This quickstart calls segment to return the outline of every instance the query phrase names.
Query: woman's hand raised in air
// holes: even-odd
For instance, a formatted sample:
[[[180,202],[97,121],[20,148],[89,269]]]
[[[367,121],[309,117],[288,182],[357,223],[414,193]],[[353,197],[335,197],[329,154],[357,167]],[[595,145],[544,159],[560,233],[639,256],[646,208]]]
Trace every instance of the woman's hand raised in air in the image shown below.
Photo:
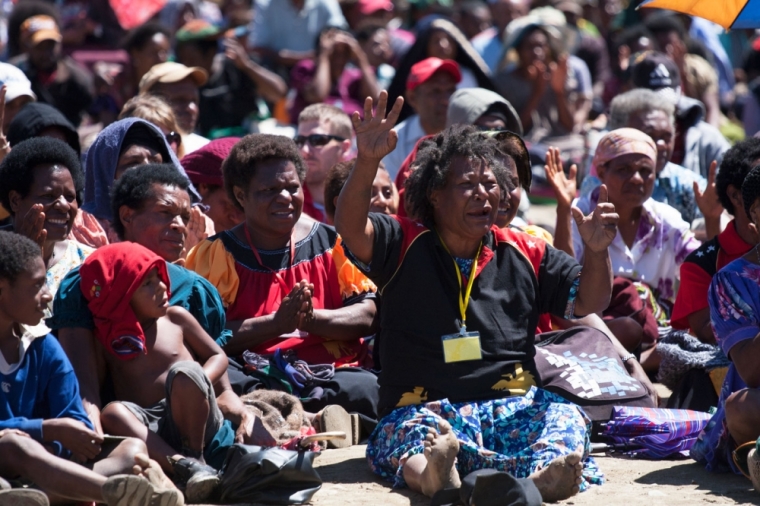
[[[554,192],[559,207],[565,209],[569,209],[573,201],[576,197],[577,191],[576,174],[577,176],[577,165],[574,164],[570,167],[569,174],[565,176],[562,163],[560,149],[555,147],[551,147],[547,150],[546,157],[545,174]]]
[[[362,120],[358,112],[353,113],[352,120],[356,133],[356,138],[358,157],[365,160],[374,160],[379,161],[395,149],[398,139],[398,135],[393,129],[397,121],[403,105],[403,97],[397,98],[390,112],[385,115],[388,97],[387,91],[383,90],[379,96],[376,110],[373,113],[373,101],[371,97],[367,97],[364,104],[364,116]]]
[[[572,207],[571,211],[575,220],[580,235],[586,247],[594,252],[600,252],[605,251],[614,239],[617,233],[617,223],[620,216],[616,213],[614,205],[608,201],[608,191],[606,185],[602,184],[600,188],[598,204],[592,213],[586,216],[576,207]]]

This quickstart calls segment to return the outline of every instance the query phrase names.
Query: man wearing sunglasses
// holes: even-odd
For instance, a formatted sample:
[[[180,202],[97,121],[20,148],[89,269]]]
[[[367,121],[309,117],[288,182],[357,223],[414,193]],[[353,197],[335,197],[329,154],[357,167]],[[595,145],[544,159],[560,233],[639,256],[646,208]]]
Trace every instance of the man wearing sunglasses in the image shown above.
[[[325,222],[326,218],[324,204],[324,187],[328,172],[337,163],[347,158],[351,150],[353,130],[350,117],[339,108],[322,103],[307,106],[299,115],[297,133],[294,139],[307,166],[307,173],[304,186],[304,200],[303,211],[317,221]]]

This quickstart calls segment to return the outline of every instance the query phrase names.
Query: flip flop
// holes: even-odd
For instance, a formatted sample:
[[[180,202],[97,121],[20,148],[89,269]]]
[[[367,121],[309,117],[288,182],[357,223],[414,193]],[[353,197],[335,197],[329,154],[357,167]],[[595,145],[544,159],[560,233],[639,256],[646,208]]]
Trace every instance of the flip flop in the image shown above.
[[[23,488],[18,488],[14,489],[4,489],[0,490],[0,506],[49,506],[50,504],[47,495],[41,491],[35,489]]]
[[[358,414],[349,414],[345,409],[338,405],[329,405],[323,409],[320,415],[320,428],[323,433],[343,432],[347,437],[344,439],[331,439],[327,441],[327,448],[337,449],[338,448],[346,448],[359,443],[360,439],[361,429]]]

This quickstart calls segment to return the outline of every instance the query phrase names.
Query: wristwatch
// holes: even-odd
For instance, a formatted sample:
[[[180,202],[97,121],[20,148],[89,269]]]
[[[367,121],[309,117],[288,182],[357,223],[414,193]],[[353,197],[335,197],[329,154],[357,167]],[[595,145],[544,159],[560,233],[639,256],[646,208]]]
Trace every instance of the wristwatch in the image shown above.
[[[621,358],[622,362],[625,363],[629,361],[629,360],[636,359],[636,355],[632,353],[629,353]]]

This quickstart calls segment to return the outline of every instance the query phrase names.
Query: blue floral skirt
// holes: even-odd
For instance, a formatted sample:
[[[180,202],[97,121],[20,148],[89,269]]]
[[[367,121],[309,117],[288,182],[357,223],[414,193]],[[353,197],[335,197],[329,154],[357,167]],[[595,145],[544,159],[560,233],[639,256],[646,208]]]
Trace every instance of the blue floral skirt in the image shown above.
[[[404,487],[403,466],[409,457],[423,452],[423,443],[430,427],[437,429],[441,418],[449,422],[460,444],[456,467],[460,475],[464,476],[475,470],[490,468],[508,472],[517,478],[524,478],[543,467],[556,458],[577,451],[584,453],[584,469],[581,490],[587,489],[589,485],[602,485],[603,477],[594,460],[588,456],[590,421],[581,408],[548,391],[533,387],[526,395],[480,402],[451,404],[448,400],[443,400],[398,408],[382,419],[369,439],[366,455],[372,471],[393,483],[395,487]]]

